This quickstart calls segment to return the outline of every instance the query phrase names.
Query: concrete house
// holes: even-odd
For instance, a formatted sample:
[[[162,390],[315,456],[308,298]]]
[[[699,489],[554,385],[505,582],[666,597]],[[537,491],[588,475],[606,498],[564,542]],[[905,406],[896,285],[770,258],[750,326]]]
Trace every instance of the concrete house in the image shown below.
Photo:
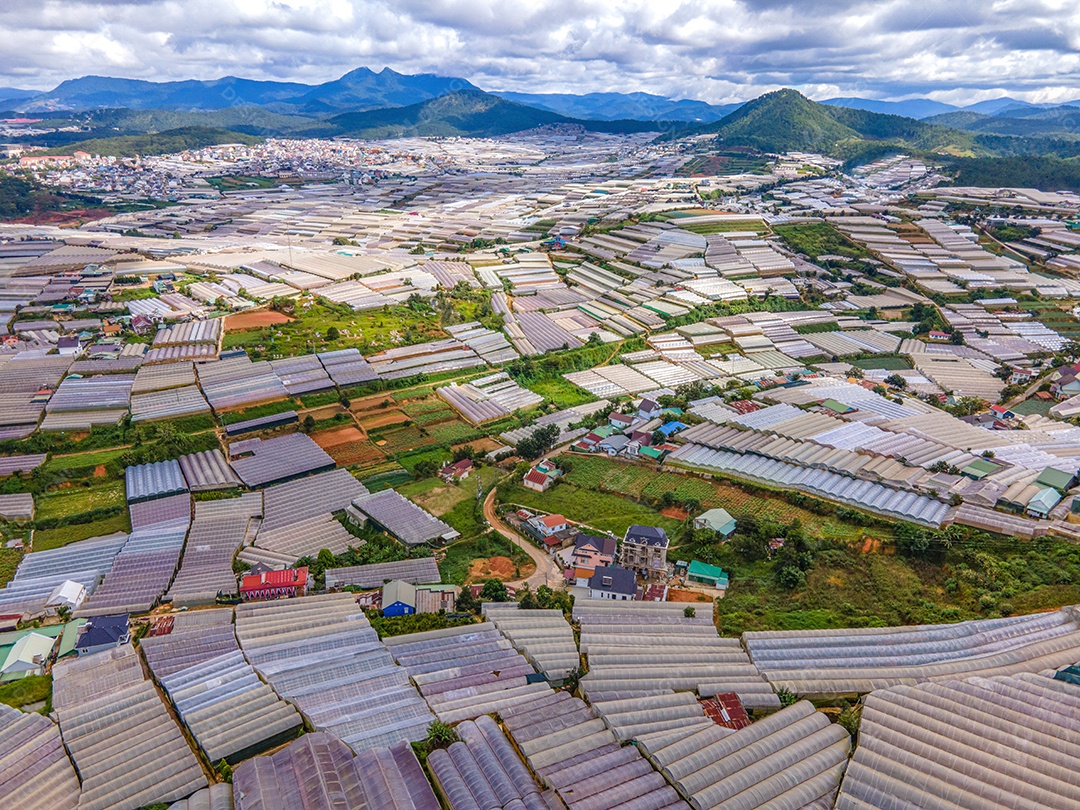
[[[92,617],[85,626],[81,635],[76,643],[76,652],[81,657],[86,655],[104,651],[118,647],[130,641],[129,617],[127,613],[117,615]]]
[[[631,601],[635,599],[637,592],[636,578],[633,571],[616,566],[603,566],[597,568],[589,580],[589,596],[593,599],[605,599],[619,601]]]
[[[559,532],[566,530],[568,526],[565,516],[554,514],[543,516],[536,516],[526,521],[524,526],[528,532],[538,539],[543,539],[554,535]]]
[[[30,632],[17,640],[0,663],[0,682],[15,680],[30,676],[43,674],[45,666],[56,642],[56,638],[36,633]]]
[[[572,557],[574,568],[594,570],[599,567],[611,566],[614,562],[617,551],[617,540],[613,537],[586,535],[582,534],[577,536]]]
[[[670,541],[662,528],[634,524],[628,528],[619,550],[619,561],[622,566],[635,570],[646,576],[663,572],[667,569],[666,556]]]
[[[385,584],[382,590],[382,615],[390,617],[416,614],[416,586],[400,580],[394,580]]]

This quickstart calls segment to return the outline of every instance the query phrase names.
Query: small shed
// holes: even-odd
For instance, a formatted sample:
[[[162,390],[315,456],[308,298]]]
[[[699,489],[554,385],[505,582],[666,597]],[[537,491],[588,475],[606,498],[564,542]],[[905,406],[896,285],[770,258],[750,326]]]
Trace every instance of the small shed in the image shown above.
[[[417,613],[416,602],[416,587],[409,583],[398,580],[394,580],[385,584],[382,590],[382,615],[389,617],[411,615]]]
[[[1027,508],[1027,513],[1031,516],[1037,518],[1048,518],[1052,509],[1061,501],[1062,496],[1058,491],[1051,487],[1046,487],[1034,495],[1028,503]]]

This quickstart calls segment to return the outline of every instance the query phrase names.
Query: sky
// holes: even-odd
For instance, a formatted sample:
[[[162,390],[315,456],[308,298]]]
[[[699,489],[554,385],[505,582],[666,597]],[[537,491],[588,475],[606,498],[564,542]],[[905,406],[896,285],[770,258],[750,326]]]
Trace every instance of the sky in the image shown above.
[[[71,77],[99,75],[152,80],[211,79],[227,75],[315,83],[331,80],[358,66],[464,77],[483,89],[525,92],[645,91],[673,98],[694,98],[716,103],[745,100],[781,87],[793,87],[816,99],[851,96],[894,100],[920,96],[958,105],[1006,95],[1033,102],[1060,102],[1080,98],[1080,4],[1074,0],[941,0],[619,0],[587,3],[562,0],[36,0],[30,2],[0,1],[0,86],[46,90]]]

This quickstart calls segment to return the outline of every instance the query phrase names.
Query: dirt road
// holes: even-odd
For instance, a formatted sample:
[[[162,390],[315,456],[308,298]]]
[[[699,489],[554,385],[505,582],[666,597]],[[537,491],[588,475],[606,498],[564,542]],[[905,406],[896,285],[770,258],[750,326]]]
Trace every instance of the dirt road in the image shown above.
[[[561,569],[551,556],[527,539],[523,537],[498,517],[494,507],[496,488],[492,487],[483,503],[483,514],[493,529],[505,536],[527,553],[533,560],[536,566],[535,572],[527,579],[506,583],[515,586],[528,585],[534,593],[542,584],[554,589],[562,589],[564,581]]]

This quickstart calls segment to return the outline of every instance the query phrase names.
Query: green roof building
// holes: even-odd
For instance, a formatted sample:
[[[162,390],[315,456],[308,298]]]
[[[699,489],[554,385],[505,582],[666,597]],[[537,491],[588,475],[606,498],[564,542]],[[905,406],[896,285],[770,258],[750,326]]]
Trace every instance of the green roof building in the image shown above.
[[[1071,473],[1055,468],[1049,467],[1044,469],[1042,473],[1033,482],[1035,486],[1046,487],[1050,487],[1063,493],[1070,489],[1074,485],[1076,478],[1075,473]]]
[[[721,590],[726,590],[729,581],[727,573],[717,566],[704,563],[697,560],[691,560],[687,570],[687,579],[692,582],[705,585],[709,587]]]
[[[977,481],[1001,469],[1002,466],[986,459],[977,459],[959,471],[964,476]]]

